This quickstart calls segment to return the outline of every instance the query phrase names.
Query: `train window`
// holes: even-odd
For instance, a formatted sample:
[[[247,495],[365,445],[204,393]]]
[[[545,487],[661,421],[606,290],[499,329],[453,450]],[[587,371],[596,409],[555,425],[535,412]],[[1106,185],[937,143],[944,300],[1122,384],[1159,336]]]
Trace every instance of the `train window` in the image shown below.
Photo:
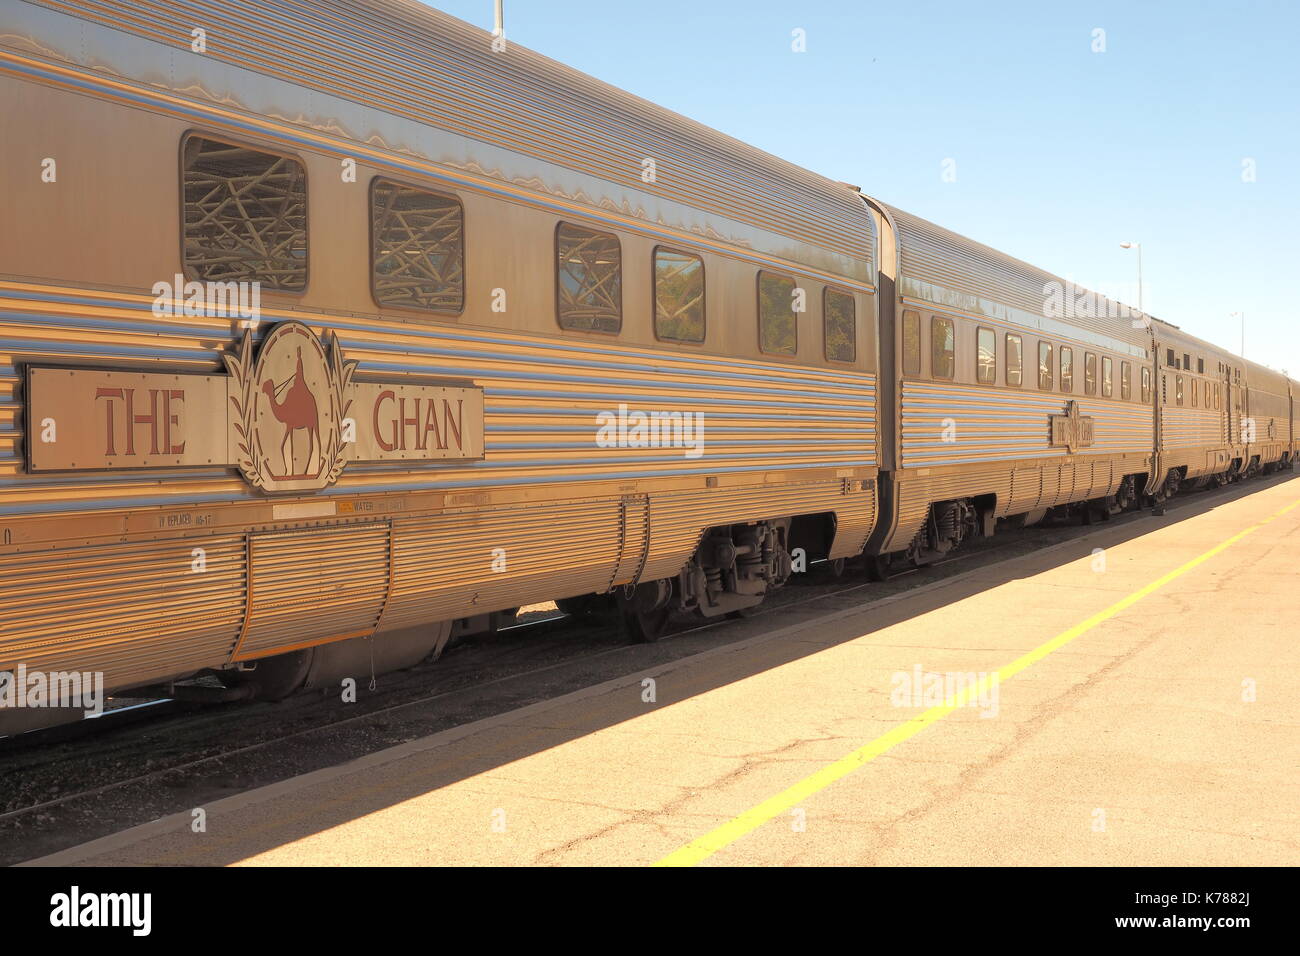
[[[1188,353],[1184,353],[1182,359],[1182,368],[1185,370],[1190,370],[1191,367],[1190,356]]]
[[[797,350],[797,335],[795,303],[796,284],[794,278],[761,271],[758,274],[758,305],[760,329],[760,347],[763,352],[776,354],[795,355]]]
[[[931,371],[934,378],[952,380],[955,376],[955,332],[952,320],[932,315],[931,320]]]
[[[1184,381],[1183,376],[1176,376],[1176,401],[1179,406],[1184,405]]]
[[[1131,374],[1132,368],[1130,362],[1121,362],[1121,398],[1124,400],[1131,400],[1132,392],[1132,379]]]
[[[1060,389],[1064,392],[1073,392],[1073,355],[1072,348],[1063,346],[1060,350]]]
[[[1143,403],[1150,404],[1152,399],[1152,392],[1151,369],[1144,366],[1141,371],[1141,393]]]
[[[1198,358],[1198,371],[1201,375],[1205,373],[1205,362],[1204,358]]]
[[[1006,366],[1005,373],[1007,386],[1020,387],[1023,383],[1023,362],[1022,341],[1020,335],[1006,334]]]
[[[1177,365],[1173,348],[1167,348],[1167,366],[1172,367],[1176,367]]]
[[[258,282],[263,289],[294,292],[306,289],[308,270],[308,237],[306,219],[306,175],[304,166],[297,159],[191,134],[182,145],[183,215],[183,261],[186,277],[196,280],[218,282],[239,281]]]
[[[372,295],[378,304],[428,311],[458,313],[463,309],[464,291],[463,271],[464,219],[461,204],[454,198],[376,178],[371,188],[371,215]]]
[[[1113,396],[1113,359],[1108,356],[1102,356],[1102,394],[1105,398]]]
[[[621,246],[617,236],[562,222],[556,229],[557,277],[557,316],[560,327],[567,330],[619,333],[622,320],[621,263]]]
[[[994,384],[996,379],[996,335],[992,330],[984,328],[977,328],[977,382],[984,384]]]
[[[903,371],[905,375],[919,375],[921,364],[921,338],[919,313],[910,310],[903,313]]]
[[[1096,354],[1088,352],[1085,355],[1085,370],[1084,381],[1085,393],[1091,395],[1096,394],[1097,386],[1097,369]]]
[[[655,313],[654,328],[656,337],[661,340],[694,343],[702,343],[705,339],[704,261],[698,256],[657,246],[653,256]]]
[[[828,360],[851,362],[856,360],[856,318],[855,301],[852,295],[829,287],[824,290],[823,303],[824,346],[825,356]]]
[[[1052,350],[1051,343],[1040,341],[1038,352],[1038,387],[1043,390],[1051,390],[1053,385]]]

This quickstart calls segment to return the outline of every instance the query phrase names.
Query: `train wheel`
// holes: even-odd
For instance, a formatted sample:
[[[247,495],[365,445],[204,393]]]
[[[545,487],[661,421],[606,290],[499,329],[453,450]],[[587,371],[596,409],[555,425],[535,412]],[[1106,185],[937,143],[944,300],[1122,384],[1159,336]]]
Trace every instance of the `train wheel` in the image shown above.
[[[289,697],[304,685],[312,666],[315,648],[300,650],[257,660],[253,669],[242,671],[222,671],[218,676],[226,687],[251,685],[254,699],[266,701],[278,701]]]
[[[842,558],[827,560],[826,565],[833,577],[838,578],[842,577],[844,573],[846,565],[846,559]]]
[[[616,591],[616,603],[626,632],[634,640],[641,642],[655,642],[664,634],[671,612],[671,599],[673,588],[671,578],[640,583],[634,588],[621,588]]]
[[[891,562],[889,554],[880,554],[878,555],[867,555],[865,559],[867,578],[874,582],[883,582],[889,579]]]
[[[665,633],[671,612],[671,608],[666,607],[645,612],[624,611],[622,615],[623,627],[630,638],[641,643],[652,643],[658,641]]]

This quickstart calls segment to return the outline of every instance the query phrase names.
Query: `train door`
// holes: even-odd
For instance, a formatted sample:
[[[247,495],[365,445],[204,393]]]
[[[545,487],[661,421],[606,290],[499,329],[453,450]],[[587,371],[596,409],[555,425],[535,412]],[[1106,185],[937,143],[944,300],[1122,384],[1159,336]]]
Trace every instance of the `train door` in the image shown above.
[[[1149,367],[1150,381],[1152,424],[1152,442],[1153,452],[1145,492],[1149,495],[1154,495],[1164,480],[1163,466],[1164,458],[1163,419],[1163,407],[1165,396],[1163,385],[1164,379],[1160,361],[1161,347],[1152,329],[1151,345],[1153,360]]]
[[[1238,423],[1238,434],[1237,438],[1241,459],[1241,473],[1249,473],[1252,457],[1254,453],[1253,447],[1258,440],[1251,406],[1249,387],[1242,369],[1236,369],[1233,383],[1235,410]]]
[[[1291,425],[1291,431],[1287,432],[1288,448],[1291,452],[1290,462],[1295,462],[1297,442],[1296,429],[1296,393],[1295,386],[1287,385],[1287,420]]]
[[[1232,367],[1228,365],[1225,383],[1225,390],[1227,394],[1229,443],[1233,456],[1241,458],[1240,465],[1243,470],[1248,462],[1243,431],[1244,401],[1242,388],[1237,379],[1237,374]]]

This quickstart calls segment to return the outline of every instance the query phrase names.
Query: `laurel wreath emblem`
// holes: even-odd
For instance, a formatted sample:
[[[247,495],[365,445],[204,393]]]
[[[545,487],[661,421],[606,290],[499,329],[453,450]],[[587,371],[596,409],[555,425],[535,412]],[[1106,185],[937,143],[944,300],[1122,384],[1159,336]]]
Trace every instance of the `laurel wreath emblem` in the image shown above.
[[[237,436],[237,465],[250,486],[269,492],[276,491],[267,483],[270,477],[258,463],[263,460],[261,439],[255,416],[256,399],[255,352],[251,332],[247,329],[235,354],[223,353],[223,361],[235,387],[230,398],[234,416],[230,424]],[[344,361],[337,333],[330,331],[326,367],[332,416],[335,427],[331,429],[329,443],[321,452],[328,467],[322,487],[333,485],[345,469],[347,462],[342,434],[344,422],[352,403],[347,394],[358,363],[354,361]]]

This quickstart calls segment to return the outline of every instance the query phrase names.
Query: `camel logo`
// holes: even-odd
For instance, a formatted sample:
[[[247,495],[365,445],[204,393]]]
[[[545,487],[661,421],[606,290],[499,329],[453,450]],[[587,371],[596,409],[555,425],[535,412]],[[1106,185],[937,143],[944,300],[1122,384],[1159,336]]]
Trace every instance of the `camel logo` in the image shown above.
[[[293,441],[295,432],[300,429],[306,431],[309,442],[306,469],[319,459],[320,451],[320,413],[313,390],[307,383],[304,368],[301,345],[297,350],[297,362],[294,376],[277,387],[272,378],[265,379],[262,384],[272,415],[284,425],[284,437],[279,451],[284,465],[284,474],[271,476],[277,480],[310,480],[319,476],[320,468],[313,472],[306,470],[298,474],[291,474],[294,467],[290,462],[296,462]],[[285,455],[285,444],[289,445],[289,454]]]
[[[230,399],[235,413],[234,430],[237,436],[238,466],[250,484],[269,492],[318,490],[334,483],[347,462],[342,435],[343,423],[351,404],[346,392],[357,363],[342,363],[336,338],[332,336],[329,352],[310,328],[292,320],[277,325],[262,344],[254,363],[250,335],[246,333],[238,354],[224,356],[234,387]]]
[[[1091,416],[1081,416],[1077,401],[1070,400],[1067,405],[1064,415],[1050,415],[1051,437],[1051,446],[1064,447],[1072,454],[1076,453],[1080,448],[1089,447],[1094,444],[1094,427],[1095,419]]]

